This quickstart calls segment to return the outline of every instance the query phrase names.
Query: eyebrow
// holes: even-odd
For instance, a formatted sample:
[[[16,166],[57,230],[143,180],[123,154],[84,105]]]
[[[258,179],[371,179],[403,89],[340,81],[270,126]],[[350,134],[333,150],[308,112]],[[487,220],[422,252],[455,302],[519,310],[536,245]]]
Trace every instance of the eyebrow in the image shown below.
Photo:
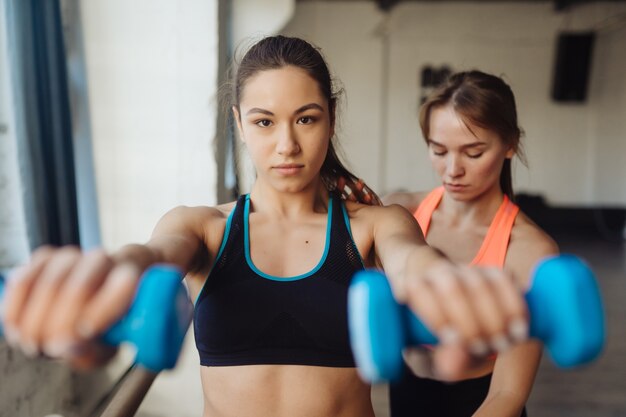
[[[324,108],[320,105],[316,103],[310,103],[305,105],[304,105],[297,109],[293,114],[299,114],[309,110],[318,110],[323,112]],[[256,113],[263,114],[269,116],[274,116],[274,113],[268,110],[256,107],[249,110],[245,115],[256,114]]]
[[[487,145],[487,143],[485,142],[477,141],[479,142],[475,142],[464,145],[461,146],[461,149],[473,148],[478,147],[482,145]],[[437,146],[444,147],[444,148],[446,147],[442,144],[437,142],[431,139],[427,139],[427,143],[430,144]]]

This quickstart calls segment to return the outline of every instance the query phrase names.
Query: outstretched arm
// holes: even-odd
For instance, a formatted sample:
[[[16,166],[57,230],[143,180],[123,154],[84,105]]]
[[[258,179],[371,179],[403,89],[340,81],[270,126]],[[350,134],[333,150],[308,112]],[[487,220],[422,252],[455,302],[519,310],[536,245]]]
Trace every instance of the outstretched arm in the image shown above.
[[[409,306],[438,337],[441,343],[435,355],[435,367],[443,377],[453,378],[461,373],[471,362],[470,350],[475,346],[482,345],[502,334],[508,335],[512,322],[527,324],[527,310],[521,293],[509,274],[491,269],[462,267],[456,266],[435,250],[426,245],[416,221],[407,211],[397,205],[383,208],[376,208],[374,233],[375,251],[389,279],[396,298]]]
[[[169,212],[159,221],[149,242],[144,245],[128,245],[111,255],[100,249],[84,253],[75,247],[65,247],[59,248],[45,247],[38,249],[27,264],[18,270],[8,284],[5,296],[3,321],[7,340],[14,345],[19,345],[26,354],[35,355],[41,352],[53,357],[65,357],[78,367],[89,367],[95,365],[103,357],[97,351],[96,344],[88,343],[95,336],[102,333],[123,315],[131,304],[140,277],[144,270],[152,264],[165,262],[175,264],[184,272],[189,271],[199,260],[204,249],[203,242],[206,224],[216,223],[219,213],[216,209],[200,209],[180,207]]]

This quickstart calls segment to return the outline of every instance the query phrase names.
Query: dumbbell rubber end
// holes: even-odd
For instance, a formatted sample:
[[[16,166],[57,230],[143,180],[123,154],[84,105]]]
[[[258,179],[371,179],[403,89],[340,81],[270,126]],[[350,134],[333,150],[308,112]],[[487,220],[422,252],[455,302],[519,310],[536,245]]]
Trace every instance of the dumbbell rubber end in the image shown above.
[[[399,379],[402,375],[403,365],[402,350],[405,346],[406,336],[402,327],[403,323],[400,308],[396,303],[386,277],[380,272],[373,270],[365,270],[357,273],[354,277],[348,293],[348,316],[350,332],[350,341],[359,373],[364,380],[373,383]]]
[[[182,275],[179,269],[169,265],[158,264],[151,267],[144,274],[137,290],[137,294],[132,306],[125,318],[107,332],[104,339],[108,343],[115,345],[126,342],[130,343],[136,347],[136,353],[135,362],[150,371],[157,372],[166,369],[172,369],[176,364],[186,332],[191,321],[193,309],[185,288],[182,284]]]
[[[537,265],[531,289],[526,298],[531,312],[530,335],[541,337],[553,360],[559,367],[570,368],[586,364],[596,359],[604,349],[605,339],[605,323],[601,295],[593,273],[583,261],[574,255],[561,255],[545,259]]]

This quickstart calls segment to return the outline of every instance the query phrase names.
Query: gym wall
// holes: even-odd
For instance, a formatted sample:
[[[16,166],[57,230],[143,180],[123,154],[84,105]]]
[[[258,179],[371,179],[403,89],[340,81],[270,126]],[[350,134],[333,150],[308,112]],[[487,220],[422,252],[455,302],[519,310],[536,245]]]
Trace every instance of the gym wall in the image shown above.
[[[82,21],[99,207],[103,245],[110,250],[127,243],[146,241],[159,218],[168,210],[178,205],[212,205],[216,203],[217,174],[213,143],[216,132],[217,86],[217,1],[194,0],[176,1],[167,0],[130,2],[122,0],[110,0],[94,2],[81,2]]]
[[[399,189],[428,189],[437,183],[428,161],[417,120],[420,92],[420,71],[426,65],[448,65],[455,71],[476,68],[504,76],[516,94],[520,122],[526,133],[525,145],[530,171],[517,162],[515,175],[516,191],[543,195],[551,205],[570,206],[626,206],[626,186],[622,183],[626,175],[626,84],[626,26],[610,18],[626,11],[625,3],[597,2],[576,6],[564,12],[555,12],[553,2],[400,2],[387,17],[370,1],[335,2],[307,0],[297,4],[295,16],[283,33],[305,37],[320,46],[347,93],[340,121],[339,139],[353,168],[382,194]],[[557,103],[551,99],[557,35],[562,31],[573,31],[597,29],[587,99],[581,103]]]

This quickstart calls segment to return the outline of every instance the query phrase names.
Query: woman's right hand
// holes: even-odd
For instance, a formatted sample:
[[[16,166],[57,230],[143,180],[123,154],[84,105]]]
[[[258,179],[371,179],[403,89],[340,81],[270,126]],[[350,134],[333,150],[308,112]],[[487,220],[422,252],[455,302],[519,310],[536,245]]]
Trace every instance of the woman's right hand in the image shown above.
[[[103,250],[99,249],[86,252],[71,246],[59,248],[45,246],[36,250],[27,264],[17,269],[7,282],[3,303],[3,326],[6,339],[12,345],[20,348],[28,357],[43,355],[68,361],[73,366],[80,369],[88,369],[107,361],[114,353],[116,349],[97,342],[97,338],[124,315],[132,302],[142,271],[139,266],[127,261],[117,262]]]
[[[437,374],[437,378],[454,380],[483,360],[488,353],[501,353],[518,343],[526,341],[528,337],[528,311],[521,291],[510,274],[497,268],[458,266],[443,260],[424,270],[420,278],[408,281],[405,290],[406,303],[423,322],[436,333],[440,343],[432,354],[432,368]]]

